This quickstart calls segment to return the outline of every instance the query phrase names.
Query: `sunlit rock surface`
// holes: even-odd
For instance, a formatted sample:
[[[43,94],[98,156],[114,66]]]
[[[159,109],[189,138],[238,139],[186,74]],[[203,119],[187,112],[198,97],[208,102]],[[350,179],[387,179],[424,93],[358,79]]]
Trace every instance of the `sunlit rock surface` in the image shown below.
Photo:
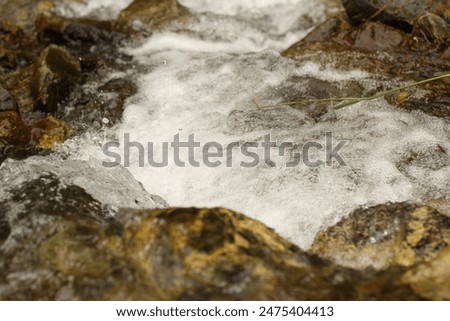
[[[0,20],[5,21],[13,21],[22,29],[29,32],[33,30],[36,17],[41,13],[50,11],[54,6],[54,0],[16,0],[14,1],[2,1],[0,8]]]
[[[123,211],[114,219],[108,219],[100,204],[89,196],[83,189],[70,185],[62,185],[53,175],[47,175],[35,180],[29,180],[14,198],[23,197],[22,193],[35,194],[44,189],[52,199],[48,201],[35,201],[29,204],[26,216],[20,211],[5,212],[5,204],[1,202],[0,229],[0,299],[66,299],[164,300],[189,299],[194,300],[217,299],[315,299],[342,298],[352,294],[340,291],[338,285],[345,285],[350,274],[339,268],[334,268],[319,259],[306,255],[294,245],[282,239],[262,224],[225,209],[201,210],[193,209],[181,209],[149,211]]]
[[[449,247],[450,237],[450,217],[446,216],[427,206],[421,206],[403,203],[374,206],[366,209],[358,209],[340,222],[324,231],[319,232],[311,248],[312,252],[330,260],[339,265],[360,269],[371,267],[377,269],[385,269],[392,266],[404,266],[409,267],[419,263],[432,261],[436,256]]]
[[[52,199],[31,202],[13,211],[8,211],[8,204],[0,202],[0,299],[116,300],[324,300],[355,299],[363,300],[382,299],[449,299],[448,286],[448,248],[443,250],[433,257],[408,269],[404,267],[391,267],[383,271],[346,269],[307,253],[280,237],[264,225],[241,214],[220,208],[210,209],[183,208],[154,210],[123,210],[113,218],[83,188],[62,183],[51,174],[27,182],[13,197],[15,201],[26,195],[37,196],[43,188]]]

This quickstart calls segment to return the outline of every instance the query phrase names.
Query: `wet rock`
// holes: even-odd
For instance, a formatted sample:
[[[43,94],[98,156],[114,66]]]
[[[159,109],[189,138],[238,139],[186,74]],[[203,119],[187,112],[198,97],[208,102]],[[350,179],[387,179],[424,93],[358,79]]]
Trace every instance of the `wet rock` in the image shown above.
[[[449,247],[450,239],[450,218],[439,213],[431,207],[402,203],[380,205],[364,209],[355,210],[346,218],[337,224],[318,234],[312,247],[311,251],[340,265],[360,269],[371,267],[380,270],[395,266],[408,267],[424,262],[432,261],[440,252]]]
[[[63,143],[66,138],[66,124],[60,120],[54,118],[50,116],[44,119],[37,120],[30,126],[24,123],[18,112],[0,112],[0,138],[9,145],[23,149],[29,147],[35,147],[39,149],[53,149],[58,144]]]
[[[320,299],[345,297],[346,274],[329,266],[319,259],[305,255],[301,250],[278,236],[262,224],[225,209],[173,209],[149,211],[124,211],[109,223],[104,222],[101,209],[93,200],[87,199],[83,190],[59,185],[49,176],[38,181],[26,183],[27,192],[37,185],[52,186],[53,194],[58,193],[66,202],[60,203],[62,211],[52,214],[52,209],[33,205],[33,214],[19,220],[17,215],[8,216],[8,222],[16,221],[16,225],[4,229],[4,240],[0,248],[1,265],[0,274],[0,298],[5,299],[63,299],[166,300],[245,299]],[[89,205],[87,215],[73,216],[72,205],[76,205],[81,200],[85,204],[80,213]],[[339,292],[332,284],[339,284],[343,286]],[[32,233],[38,225],[41,233]]]
[[[55,112],[58,108],[58,104],[67,98],[73,85],[78,81],[81,76],[81,71],[79,61],[64,49],[55,45],[49,45],[42,53],[37,64],[36,72],[34,82],[35,108],[50,113]]]
[[[0,20],[8,20],[13,22],[19,26],[22,29],[28,32],[34,28],[34,23],[36,18],[40,13],[48,11],[52,9],[54,5],[53,0],[16,0],[14,1],[3,1],[0,7]]]
[[[9,111],[13,111],[17,112],[18,111],[18,107],[16,102],[13,96],[4,88],[0,84],[0,112]]]
[[[41,119],[33,123],[31,127],[31,140],[33,144],[39,148],[53,150],[58,144],[62,144],[66,140],[67,132],[67,126],[64,122],[53,117],[50,116],[44,119]]]
[[[317,26],[306,36],[302,40],[302,42],[317,42],[329,40],[335,33],[342,30],[349,29],[348,22],[342,14],[335,17],[329,19]]]
[[[408,284],[415,292],[420,294],[423,298],[430,300],[450,300],[450,248],[446,248],[437,255],[435,259],[429,262],[425,262],[415,267],[404,274],[401,279],[403,283]]]
[[[125,99],[137,91],[131,81],[124,79],[105,79],[111,70],[120,71],[127,71],[132,67],[131,57],[119,52],[121,42],[132,34],[122,24],[109,21],[93,21],[85,19],[69,19],[47,14],[40,17],[37,23],[38,27],[38,38],[44,43],[56,43],[65,48],[80,62],[81,72],[81,83],[86,84],[73,88],[70,98],[65,105],[65,109],[55,114],[65,120],[73,128],[75,133],[82,133],[88,129],[94,129],[101,130],[104,125],[102,119],[107,118],[111,126],[121,119]],[[92,83],[99,84],[97,88],[93,88]]]
[[[98,88],[100,95],[105,106],[101,109],[105,112],[101,115],[109,120],[109,124],[113,125],[120,121],[123,113],[126,99],[137,93],[137,88],[135,84],[128,80],[123,78],[117,78],[109,81],[103,85]]]
[[[223,209],[172,209],[137,214],[129,212],[118,218],[125,228],[123,232],[125,247],[130,249],[130,253],[134,253],[132,261],[146,271],[146,283],[151,284],[160,290],[153,292],[163,299],[203,300],[208,299],[262,299],[315,298],[340,296],[332,287],[333,277],[339,275],[339,270],[330,269],[322,261],[306,256],[296,247],[285,241],[262,224],[237,213]],[[345,284],[345,276],[340,280]]]
[[[81,64],[82,70],[90,72],[94,71],[103,63],[109,66],[116,66],[115,60],[119,58],[123,59],[124,55],[119,53],[118,48],[122,40],[126,39],[131,35],[131,31],[121,24],[115,21],[100,21],[85,19],[72,19],[60,17],[52,14],[46,14],[38,17],[36,24],[37,34],[39,41],[45,44],[56,44],[65,48],[73,55],[77,57]]]
[[[368,22],[357,29],[351,32],[347,35],[343,36],[344,40],[346,38],[352,39],[351,43],[353,47],[361,50],[374,51],[381,51],[397,49],[405,38],[405,34],[397,29],[393,28],[381,23],[375,22]]]
[[[8,181],[8,188],[17,188],[32,177],[38,177],[45,173],[51,173],[57,177],[62,183],[78,186],[83,189],[94,198],[109,208],[112,213],[117,212],[119,208],[144,208],[167,207],[166,202],[158,196],[150,194],[135,179],[128,170],[119,165],[113,168],[109,168],[105,167],[102,161],[93,159],[89,162],[75,159],[66,159],[67,156],[61,151],[52,157],[45,157],[35,156],[22,161],[11,161],[7,165],[0,169],[0,176],[4,181]],[[5,192],[8,192],[5,186]]]
[[[425,39],[426,39],[430,42],[434,42],[441,43],[445,41],[450,39],[450,24],[448,23],[442,18],[436,15],[429,13],[425,13],[427,14],[422,15],[417,18],[415,27],[414,32],[420,35]]]
[[[11,72],[16,71],[29,65],[36,59],[37,44],[32,35],[26,34],[16,25],[10,22],[0,20],[0,70],[5,74]],[[2,75],[0,78],[4,78]]]
[[[0,299],[14,298],[19,300],[30,299],[45,299],[56,298],[54,288],[63,288],[64,284],[60,277],[52,271],[44,268],[45,262],[39,261],[46,256],[39,255],[40,244],[61,230],[75,224],[80,227],[75,239],[83,237],[83,228],[87,220],[91,226],[104,224],[107,213],[102,207],[100,203],[87,194],[84,190],[76,186],[68,186],[62,183],[51,174],[43,174],[40,178],[31,179],[15,190],[11,190],[9,199],[0,201],[0,216],[4,227],[3,239],[0,243],[0,270]],[[91,257],[93,262],[99,258]],[[62,246],[70,246],[69,242]]]
[[[432,12],[437,14],[441,15],[447,19],[450,18],[450,2],[449,4],[448,0],[434,0],[432,4]]]
[[[34,214],[43,214],[51,216],[56,216],[75,215],[79,217],[90,217],[100,221],[106,220],[110,213],[96,200],[81,187],[74,185],[65,185],[54,173],[43,173],[42,175],[23,184],[14,189],[8,189],[9,198],[2,200],[0,207],[4,216],[13,215],[17,218],[24,218]],[[41,196],[45,194],[46,198]]]
[[[428,0],[424,1],[420,0],[411,1],[397,0],[342,0],[342,3],[352,23],[357,24],[369,20],[379,21],[405,31],[411,31],[416,17],[420,14],[429,9],[432,2]]]
[[[190,13],[186,8],[179,4],[177,0],[136,0],[120,13],[119,20],[120,21],[132,26],[137,29],[151,30],[151,28],[160,28],[164,25],[175,20],[179,22],[187,21],[190,17]]]
[[[126,300],[290,300],[382,299],[387,300],[448,298],[448,247],[411,267],[391,267],[384,271],[365,270],[361,272],[336,266],[313,255],[308,254],[283,239],[261,223],[245,216],[222,208],[209,209],[181,208],[153,210],[123,210],[114,217],[110,217],[104,207],[83,188],[60,180],[52,172],[25,182],[18,188],[9,191],[10,199],[0,202],[0,299]],[[420,242],[420,224],[409,224],[414,231],[407,237],[413,242]],[[422,223],[423,215],[416,213],[417,223]],[[40,197],[43,190],[48,197]],[[431,291],[434,285],[438,291]]]
[[[0,139],[9,144],[14,145],[21,145],[28,144],[30,135],[30,131],[28,127],[24,124],[20,115],[17,111],[0,111]]]
[[[438,143],[434,144],[414,143],[396,151],[395,160],[396,168],[406,176],[410,176],[410,172],[412,168],[424,168],[436,171],[450,165],[450,161],[449,152],[443,146]]]

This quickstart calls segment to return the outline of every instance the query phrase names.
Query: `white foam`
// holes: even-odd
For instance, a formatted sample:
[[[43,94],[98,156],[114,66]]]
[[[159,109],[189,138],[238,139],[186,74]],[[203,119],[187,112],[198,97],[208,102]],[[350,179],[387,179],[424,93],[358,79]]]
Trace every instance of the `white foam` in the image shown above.
[[[169,32],[155,33],[144,42],[124,49],[149,71],[143,74],[136,74],[140,88],[138,94],[131,99],[124,113],[123,122],[114,131],[122,144],[125,133],[129,133],[132,141],[156,143],[155,151],[160,151],[160,143],[172,141],[174,135],[179,134],[184,141],[192,132],[200,143],[216,141],[224,145],[234,141],[260,142],[267,132],[278,142],[288,141],[301,144],[307,141],[325,142],[325,132],[332,132],[336,140],[349,140],[341,154],[349,166],[309,168],[304,165],[290,168],[280,165],[273,168],[263,163],[254,168],[230,167],[208,168],[176,167],[170,159],[171,165],[163,168],[139,167],[135,149],[130,169],[135,178],[142,182],[148,192],[162,196],[173,206],[224,206],[244,213],[262,221],[304,248],[308,247],[320,229],[332,224],[357,207],[393,201],[416,201],[450,196],[450,161],[446,163],[450,151],[449,124],[443,120],[416,113],[403,112],[391,107],[383,100],[365,102],[330,113],[317,122],[306,111],[283,107],[276,109],[258,109],[253,102],[255,96],[261,103],[285,100],[287,95],[297,96],[308,94],[313,85],[308,82],[311,77],[345,86],[347,82],[356,81],[370,87],[371,75],[358,70],[338,71],[312,61],[302,64],[281,57],[277,51],[287,47],[294,39],[299,40],[310,27],[299,27],[294,21],[308,12],[319,20],[324,18],[324,9],[315,2],[302,0],[248,1],[200,1],[182,0],[183,5],[202,12],[199,21],[188,26],[191,32],[176,34]],[[423,154],[430,146],[445,149],[440,167],[425,157],[412,163],[407,161],[408,153]],[[100,153],[89,149],[91,155]],[[240,155],[235,162],[242,160]]]

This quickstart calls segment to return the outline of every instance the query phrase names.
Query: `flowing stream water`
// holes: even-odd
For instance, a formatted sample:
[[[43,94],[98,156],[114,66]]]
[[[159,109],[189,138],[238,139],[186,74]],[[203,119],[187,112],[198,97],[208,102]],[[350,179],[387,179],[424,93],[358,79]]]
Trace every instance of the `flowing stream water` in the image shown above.
[[[448,197],[450,193],[450,125],[443,120],[420,113],[405,112],[392,107],[383,99],[361,103],[335,111],[329,111],[316,119],[300,108],[282,107],[258,108],[254,101],[255,96],[263,104],[284,101],[287,93],[307,93],[306,80],[331,82],[343,86],[356,81],[366,88],[374,86],[376,76],[360,70],[338,70],[311,60],[301,64],[281,56],[281,52],[300,39],[335,10],[326,6],[326,1],[291,0],[226,0],[179,0],[183,4],[198,15],[197,21],[190,24],[187,32],[157,31],[147,38],[127,45],[122,50],[136,59],[138,67],[128,72],[137,82],[140,91],[129,99],[121,124],[100,134],[124,145],[124,136],[145,146],[152,141],[156,161],[162,159],[162,142],[172,142],[177,133],[181,141],[187,141],[190,134],[203,145],[209,142],[219,142],[223,147],[233,142],[261,143],[268,133],[276,143],[291,142],[295,145],[282,157],[273,149],[274,167],[262,162],[250,168],[239,166],[239,162],[249,158],[236,153],[231,167],[224,165],[213,168],[205,165],[180,167],[170,157],[168,166],[157,168],[148,164],[139,167],[138,148],[132,148],[128,170],[152,194],[162,196],[170,206],[227,207],[260,220],[303,248],[308,248],[318,231],[336,222],[354,208],[392,201],[421,201]],[[342,166],[335,162],[330,166],[307,167],[304,163],[294,167],[284,166],[295,150],[308,141],[325,144],[327,133],[332,133],[335,144],[341,140],[348,141],[339,153],[348,166]],[[62,4],[57,9],[61,14],[113,17],[131,1],[88,1],[73,7]],[[87,136],[69,140],[64,146],[74,160],[83,159],[95,163],[112,159],[104,155],[101,146]],[[316,150],[312,158],[324,157],[323,151]],[[196,160],[202,160],[202,149],[195,151]],[[422,156],[411,162],[407,158],[412,154]],[[124,157],[123,147],[114,151]],[[112,73],[111,78],[124,74]],[[110,9],[102,12],[102,5]]]

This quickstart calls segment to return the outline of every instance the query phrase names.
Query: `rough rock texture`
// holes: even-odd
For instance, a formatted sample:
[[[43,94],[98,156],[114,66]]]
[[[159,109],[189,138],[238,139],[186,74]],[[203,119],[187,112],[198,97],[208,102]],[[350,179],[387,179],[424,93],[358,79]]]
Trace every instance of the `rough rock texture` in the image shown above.
[[[15,161],[9,160],[7,166],[0,167],[0,180],[8,182],[8,186],[3,188],[0,192],[0,199],[6,200],[9,197],[14,194],[14,190],[18,189],[30,179],[34,178],[38,178],[47,173],[49,173],[56,177],[62,184],[78,186],[87,192],[92,197],[98,201],[113,214],[117,212],[120,207],[129,208],[146,208],[167,207],[166,202],[158,196],[149,194],[135,178],[124,168],[120,166],[113,168],[107,168],[101,165],[101,161],[92,160],[89,162],[76,159],[64,158],[64,154],[61,153],[53,157],[44,157],[36,156],[20,161]],[[41,194],[45,195],[49,191],[44,190]],[[52,198],[51,190],[48,198]]]
[[[12,95],[4,88],[0,84],[0,112],[7,111],[13,111],[18,112],[18,108],[17,103]]]
[[[420,293],[423,298],[431,300],[450,300],[450,248],[447,247],[443,250],[431,261],[423,263],[415,267],[404,274],[401,279],[403,283],[408,284],[416,293]]]
[[[404,266],[409,267],[424,261],[429,261],[436,257],[442,250],[449,247],[450,239],[450,217],[441,214],[429,206],[421,206],[404,203],[387,204],[356,210],[339,223],[318,234],[312,247],[311,251],[340,265],[360,269],[368,268],[385,269],[392,266]]]
[[[352,23],[358,24],[366,20],[375,20],[406,30],[411,29],[415,19],[418,15],[430,9],[432,0],[416,0],[412,1],[398,0],[342,0],[342,3],[346,10]]]
[[[37,120],[30,125],[25,124],[20,114],[15,111],[0,111],[0,164],[2,163],[7,154],[14,150],[18,151],[33,150],[51,150],[55,148],[57,144],[61,144],[65,141],[67,132],[67,126],[63,121],[56,119],[51,116]],[[15,153],[9,154],[13,158]]]
[[[136,0],[120,13],[119,21],[130,24],[137,29],[150,30],[154,27],[160,28],[164,25],[175,20],[181,22],[186,21],[190,18],[190,13],[186,8],[179,4],[177,0]]]
[[[112,80],[105,78],[111,70],[128,70],[131,64],[130,58],[118,52],[121,41],[127,38],[128,30],[119,23],[106,21],[94,21],[79,19],[70,19],[58,17],[43,9],[43,13],[35,16],[35,31],[23,30],[16,25],[17,21],[0,20],[0,99],[1,105],[0,109],[2,122],[0,133],[0,162],[7,158],[22,159],[32,155],[44,154],[66,139],[89,129],[100,129],[104,127],[103,118],[108,118],[108,126],[113,126],[121,119],[125,99],[135,92],[135,87],[127,78]],[[92,89],[92,83],[98,84]],[[14,2],[8,1],[8,6]]]
[[[0,20],[14,21],[20,28],[30,32],[34,26],[34,22],[36,18],[40,13],[48,11],[52,9],[54,5],[53,0],[16,0],[12,1],[2,1],[0,8]]]
[[[102,205],[81,187],[65,183],[50,173],[28,181],[12,192],[10,200],[0,202],[0,299],[128,300],[321,300],[356,299],[360,300],[437,299],[449,299],[448,282],[449,252],[447,247],[440,250],[438,237],[427,243],[431,229],[424,233],[421,227],[431,225],[440,219],[439,214],[429,208],[416,206],[408,226],[415,231],[407,236],[410,243],[426,243],[423,247],[436,245],[431,254],[416,260],[412,267],[394,266],[378,271],[372,269],[354,270],[340,267],[316,256],[306,253],[277,235],[261,223],[245,216],[222,208],[208,209],[183,208],[151,210],[123,210],[112,218]],[[397,215],[386,205],[386,211],[379,215]],[[405,204],[398,211],[408,211],[415,206]],[[47,194],[45,199],[39,196],[42,190]],[[362,227],[363,233],[373,225]],[[368,237],[365,233],[361,238],[363,243]],[[374,248],[380,255],[384,249]]]
[[[129,76],[111,79],[106,76],[112,71],[127,73],[134,65],[131,58],[117,50],[126,39],[174,24],[176,29],[191,19],[191,14],[174,0],[136,0],[114,21],[61,18],[47,11],[53,6],[51,1],[6,1],[0,10],[0,181],[9,183],[0,189],[0,299],[23,299],[208,300],[217,299],[253,300],[420,299],[450,299],[450,283],[449,218],[429,207],[410,204],[385,204],[352,212],[348,218],[319,234],[310,254],[278,236],[261,223],[227,209],[153,209],[168,206],[160,197],[148,194],[129,172],[120,167],[109,171],[97,163],[70,159],[64,153],[48,155],[57,143],[88,129],[98,130],[103,127],[102,118],[108,118],[110,127],[120,120],[126,99],[137,91]],[[378,89],[387,89],[383,80],[419,80],[450,69],[449,26],[445,16],[449,11],[445,1],[432,1],[430,13],[428,1],[346,1],[347,14],[333,18],[316,28],[304,39],[287,50],[284,55],[302,62],[311,61],[345,70],[360,69],[379,75]],[[307,122],[318,121],[329,107],[305,106],[306,117],[291,108],[284,110],[293,115],[288,123],[277,118],[276,108],[257,112],[233,112],[228,119],[228,127],[235,132],[258,129],[295,127]],[[394,106],[410,110],[420,110],[439,117],[450,117],[448,79],[423,86],[418,91],[408,90],[386,98]],[[408,178],[420,165],[436,170],[448,165],[448,151],[441,146],[422,146],[418,144],[399,153],[396,168]],[[342,83],[305,77],[297,81],[311,97],[371,95],[362,81]],[[268,99],[272,93],[297,101],[305,93],[282,86],[267,91]],[[441,208],[449,208],[444,194],[435,204]]]
[[[49,45],[42,53],[37,63],[35,76],[33,80],[35,104],[36,108],[48,113],[55,112],[58,108],[58,104],[65,100],[69,97],[71,88],[81,77],[81,69],[79,61],[63,48],[55,45]]]
[[[114,219],[108,219],[100,205],[79,187],[63,185],[52,176],[45,176],[28,182],[14,195],[13,200],[18,200],[26,194],[33,196],[44,188],[48,190],[50,199],[28,205],[25,209],[10,210],[7,203],[0,203],[0,295],[0,299],[65,299],[166,300],[187,299],[194,300],[217,299],[338,299],[352,294],[345,292],[350,274],[341,269],[332,267],[321,260],[305,254],[296,247],[278,236],[262,224],[225,209],[200,210],[196,209],[175,209],[148,211],[123,211]]]
[[[446,41],[450,39],[450,27],[448,23],[444,19],[437,15],[430,13],[425,13],[417,18],[416,23],[415,32],[420,34],[424,38],[431,42],[437,42],[441,43]]]

